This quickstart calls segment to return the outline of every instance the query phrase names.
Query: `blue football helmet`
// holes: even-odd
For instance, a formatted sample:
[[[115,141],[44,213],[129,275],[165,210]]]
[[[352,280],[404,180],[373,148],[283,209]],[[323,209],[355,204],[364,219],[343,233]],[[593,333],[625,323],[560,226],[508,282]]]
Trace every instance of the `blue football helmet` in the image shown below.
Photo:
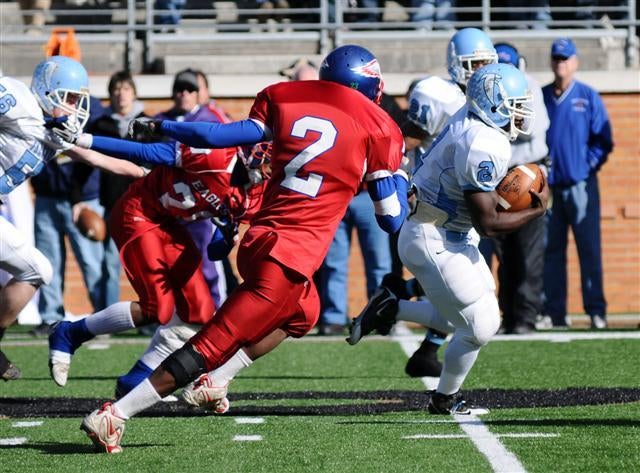
[[[54,116],[54,109],[60,109],[70,118],[64,125],[75,131],[83,128],[89,117],[89,84],[88,75],[85,69],[79,62],[64,56],[53,56],[37,64],[32,77],[31,90],[43,111],[50,116]]]
[[[353,89],[357,90],[378,104],[383,88],[383,83],[378,61],[372,53],[363,47],[355,45],[344,45],[333,50],[322,62],[319,72],[319,79],[338,83]]]
[[[483,67],[474,73],[467,85],[466,97],[469,111],[475,115],[488,125],[498,130],[505,135],[512,141],[516,139],[519,134],[529,134],[536,114],[526,105],[532,103],[533,97],[529,91],[527,82],[523,73],[510,64],[491,64]]]
[[[478,64],[483,65],[490,64],[498,62],[498,56],[491,40],[483,31],[475,28],[465,28],[456,32],[449,42],[447,56],[447,63],[448,71],[453,81],[462,85],[466,85]]]

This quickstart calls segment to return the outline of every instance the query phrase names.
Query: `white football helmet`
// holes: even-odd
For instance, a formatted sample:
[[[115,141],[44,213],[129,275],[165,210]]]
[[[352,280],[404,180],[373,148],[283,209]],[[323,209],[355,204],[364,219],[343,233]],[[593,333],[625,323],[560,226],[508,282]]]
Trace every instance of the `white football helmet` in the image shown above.
[[[82,131],[89,118],[89,86],[88,75],[85,69],[79,62],[64,56],[52,56],[37,65],[32,76],[31,91],[35,96],[40,106],[46,114],[53,116],[55,108],[62,110],[70,118],[64,125],[75,132]]]

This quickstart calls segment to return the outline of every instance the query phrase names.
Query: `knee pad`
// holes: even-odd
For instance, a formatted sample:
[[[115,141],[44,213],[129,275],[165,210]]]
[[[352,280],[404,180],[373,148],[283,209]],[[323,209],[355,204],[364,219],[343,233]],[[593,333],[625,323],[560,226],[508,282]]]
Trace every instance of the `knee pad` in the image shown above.
[[[469,322],[473,337],[473,342],[480,346],[485,346],[498,331],[500,326],[500,316],[498,302],[493,293],[486,293],[477,301],[463,310],[465,317]]]
[[[172,374],[176,381],[177,387],[182,387],[206,372],[205,358],[195,350],[191,344],[187,342],[183,347],[176,351],[161,363],[162,368]]]

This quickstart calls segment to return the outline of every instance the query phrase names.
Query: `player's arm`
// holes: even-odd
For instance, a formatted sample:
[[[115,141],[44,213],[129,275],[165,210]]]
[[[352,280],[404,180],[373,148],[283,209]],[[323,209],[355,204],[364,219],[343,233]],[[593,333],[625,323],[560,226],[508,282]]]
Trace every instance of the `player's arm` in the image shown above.
[[[392,175],[371,180],[367,182],[367,188],[370,196],[374,203],[375,215],[378,224],[386,233],[394,233],[399,230],[407,215],[408,211],[407,195],[409,186],[408,181],[408,177],[404,171],[399,170]]]
[[[501,212],[497,210],[498,204],[498,195],[495,191],[467,190],[464,191],[464,196],[470,212],[473,224],[477,231],[483,236],[490,237],[494,237],[500,234],[507,233],[514,231],[529,221],[544,215],[547,205],[549,193],[549,188],[545,178],[543,182],[543,187],[540,193],[530,189],[532,196],[532,207],[514,212]]]
[[[133,178],[140,178],[147,174],[148,170],[130,161],[114,158],[93,150],[84,149],[76,146],[64,153],[73,159],[108,172],[118,175]]]
[[[169,137],[189,146],[204,148],[224,148],[256,143],[260,141],[267,141],[271,139],[271,133],[259,120],[249,119],[226,124],[220,123],[198,122],[180,122],[140,118],[132,121],[130,125],[129,134],[139,134],[153,138],[162,137]]]
[[[176,162],[176,147],[175,143],[138,143],[131,141],[120,139],[100,136],[96,136],[89,134],[82,134],[75,144],[79,147],[96,151],[113,157],[130,161],[147,163],[155,165],[163,165],[174,166]]]

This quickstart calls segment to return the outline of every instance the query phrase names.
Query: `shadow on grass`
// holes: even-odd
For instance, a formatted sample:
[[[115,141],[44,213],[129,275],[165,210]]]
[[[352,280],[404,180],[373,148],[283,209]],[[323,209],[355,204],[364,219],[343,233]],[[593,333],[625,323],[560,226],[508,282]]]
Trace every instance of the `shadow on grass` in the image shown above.
[[[93,445],[88,440],[88,443],[78,444],[80,443],[44,442],[27,443],[19,445],[10,445],[0,446],[0,451],[12,449],[31,450],[36,450],[48,455],[98,454],[98,455],[105,452],[96,452]],[[171,447],[171,444],[157,444],[135,443],[126,445],[127,450],[138,448],[163,447]]]

